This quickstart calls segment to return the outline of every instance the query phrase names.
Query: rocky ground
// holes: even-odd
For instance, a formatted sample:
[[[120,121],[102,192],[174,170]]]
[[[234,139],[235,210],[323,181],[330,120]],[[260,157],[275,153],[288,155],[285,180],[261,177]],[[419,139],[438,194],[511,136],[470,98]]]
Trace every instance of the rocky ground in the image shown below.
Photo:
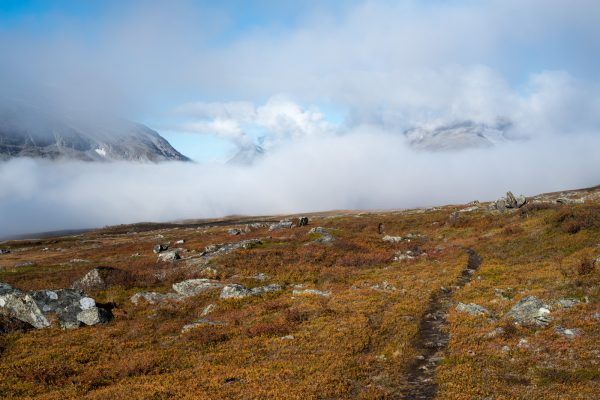
[[[289,217],[191,221],[180,224],[148,224],[111,227],[79,235],[0,242],[0,398],[80,399],[255,398],[292,399],[393,398],[452,399],[592,399],[600,392],[600,200],[599,188],[527,197],[508,195],[495,202],[387,212],[338,212]]]

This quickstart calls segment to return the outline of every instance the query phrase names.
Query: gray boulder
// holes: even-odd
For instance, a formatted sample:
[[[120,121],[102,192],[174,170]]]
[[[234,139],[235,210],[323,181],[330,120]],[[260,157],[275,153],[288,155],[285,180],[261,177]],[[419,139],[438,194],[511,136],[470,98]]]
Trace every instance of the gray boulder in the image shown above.
[[[155,246],[154,247],[153,252],[156,254],[158,254],[167,250],[168,250],[169,246],[168,244],[159,244]]]
[[[465,313],[472,315],[490,315],[489,311],[485,308],[479,305],[473,303],[467,304],[462,303],[458,303],[457,307],[456,305],[456,310],[460,312]]]
[[[321,236],[314,241],[317,243],[324,244],[328,244],[333,242],[337,239],[325,228],[321,227],[314,227],[316,228],[312,228],[309,232],[311,234],[317,234]]]
[[[109,322],[112,316],[108,310],[94,306],[89,308],[85,309],[78,313],[76,317],[78,321],[86,325],[91,326],[95,325]]]
[[[180,282],[179,282],[172,285],[174,291],[180,295],[184,297],[189,297],[194,296],[211,289],[221,288],[224,287],[224,283],[217,282],[207,279],[192,279]]]
[[[260,287],[249,289],[242,285],[236,284],[230,284],[223,287],[220,296],[221,299],[239,299],[247,297],[259,295],[270,292],[282,290],[281,286],[277,284],[272,284]]]
[[[43,312],[38,305],[33,297],[29,294],[14,288],[8,284],[0,283],[0,307],[5,313],[38,329],[44,328],[50,326],[50,323]]]
[[[175,262],[175,261],[180,259],[181,257],[178,250],[171,250],[173,251],[169,251],[161,252],[158,256],[158,261],[163,262]]]
[[[273,224],[272,223],[269,227],[269,230],[272,231],[284,229],[288,229],[293,227],[294,225],[292,221],[284,220],[281,221]]]
[[[507,314],[507,317],[512,318],[514,322],[520,325],[544,327],[548,325],[552,319],[549,306],[534,296],[527,296],[515,304]]]
[[[103,290],[109,287],[111,283],[120,281],[126,277],[129,274],[125,271],[110,267],[105,266],[101,266],[91,270],[81,278],[75,281],[71,286],[71,288],[83,291],[95,289],[98,290]]]

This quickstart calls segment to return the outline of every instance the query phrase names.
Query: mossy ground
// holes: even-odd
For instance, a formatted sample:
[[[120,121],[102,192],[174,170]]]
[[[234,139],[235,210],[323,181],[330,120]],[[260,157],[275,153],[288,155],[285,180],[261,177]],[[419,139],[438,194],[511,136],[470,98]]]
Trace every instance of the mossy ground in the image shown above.
[[[470,283],[453,292],[453,302],[476,303],[488,308],[496,318],[475,317],[449,310],[450,342],[436,375],[441,399],[595,398],[600,392],[600,322],[592,316],[600,311],[600,272],[581,270],[582,261],[598,256],[600,204],[590,203],[537,208],[496,215],[484,210],[461,214],[457,222],[448,222],[454,206],[425,211],[327,215],[313,217],[309,226],[270,232],[266,228],[241,236],[228,236],[226,226],[145,230],[135,234],[120,231],[103,230],[74,237],[5,243],[13,252],[0,258],[0,280],[22,289],[61,288],[69,285],[95,266],[111,266],[132,272],[129,279],[106,290],[90,292],[99,302],[116,302],[115,318],[110,324],[67,331],[56,328],[0,336],[0,398],[166,399],[171,398],[207,399],[228,398],[251,399],[365,399],[396,398],[406,385],[406,370],[418,355],[412,344],[431,294],[441,287],[453,285],[468,261],[464,248],[474,248],[484,260]],[[128,298],[137,291],[169,291],[172,283],[195,275],[178,264],[158,264],[152,250],[154,244],[185,239],[184,249],[200,251],[207,245],[270,236],[262,245],[240,249],[212,261],[221,280],[252,286],[275,283],[285,285],[283,291],[241,300],[220,300],[216,290],[179,302],[134,306]],[[516,301],[530,294],[550,302],[564,298],[577,298],[583,302],[569,309],[552,308],[553,323],[546,329],[515,327],[503,316]],[[212,302],[218,308],[206,318],[225,323],[219,326],[204,326],[182,334],[181,327],[201,317],[202,309]],[[388,235],[423,234],[429,239],[392,244],[384,242],[376,227],[383,221]],[[337,240],[329,245],[317,244],[308,232],[314,226],[331,227]],[[420,247],[427,254],[414,260],[392,262],[395,252]],[[292,295],[293,284],[332,292],[330,297]],[[556,326],[579,329],[579,336],[571,340],[554,332]],[[503,334],[491,337],[487,334],[498,327],[506,328]],[[258,272],[269,276],[264,283],[252,279]],[[35,262],[34,266],[14,267],[24,261]],[[382,290],[383,280],[395,289]]]

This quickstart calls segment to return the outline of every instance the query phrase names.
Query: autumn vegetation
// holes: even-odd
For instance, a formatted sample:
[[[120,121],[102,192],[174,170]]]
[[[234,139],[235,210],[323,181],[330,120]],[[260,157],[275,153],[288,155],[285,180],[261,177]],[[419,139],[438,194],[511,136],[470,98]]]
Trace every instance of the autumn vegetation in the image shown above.
[[[114,319],[107,324],[73,330],[54,328],[0,334],[0,398],[75,399],[369,399],[400,398],[407,383],[407,370],[419,354],[414,345],[421,318],[434,291],[454,285],[467,262],[466,248],[475,249],[484,260],[470,282],[452,293],[452,303],[476,303],[490,310],[492,316],[463,314],[451,307],[448,315],[450,342],[436,371],[437,399],[593,399],[600,393],[600,274],[595,262],[600,253],[600,203],[588,200],[583,204],[533,203],[515,212],[491,212],[486,205],[475,211],[461,213],[450,222],[450,214],[465,206],[447,206],[433,209],[370,213],[343,212],[312,215],[308,226],[272,231],[262,228],[237,237],[227,234],[228,224],[197,224],[141,227],[134,225],[109,228],[75,236],[1,243],[12,253],[0,256],[0,280],[24,290],[67,287],[94,267],[107,266],[119,269],[106,288],[88,293],[102,303],[113,304]],[[201,252],[207,245],[237,241],[262,237],[262,244],[223,255],[211,261],[218,280],[252,287],[273,283],[281,284],[284,290],[242,299],[220,300],[216,289],[185,300],[133,305],[128,298],[140,291],[169,292],[173,283],[202,276],[201,271],[186,267],[185,260],[160,264],[151,249],[158,243],[185,240],[186,252]],[[553,307],[551,326],[541,329],[515,325],[504,316],[516,301],[531,294],[553,304],[560,299],[576,299],[578,305],[568,308]],[[330,244],[316,243],[310,228],[317,226],[329,227],[336,240]],[[386,234],[402,236],[411,233],[424,235],[424,239],[387,243],[377,229],[383,222]],[[332,293],[328,296],[291,294],[296,285]],[[201,318],[219,321],[220,325],[204,325],[182,333],[183,326]],[[395,253],[419,249],[424,253],[413,259],[394,261]],[[558,325],[578,330],[576,338],[566,338],[555,332]],[[209,303],[217,308],[204,318],[201,313]],[[264,282],[253,278],[261,272],[268,277]]]

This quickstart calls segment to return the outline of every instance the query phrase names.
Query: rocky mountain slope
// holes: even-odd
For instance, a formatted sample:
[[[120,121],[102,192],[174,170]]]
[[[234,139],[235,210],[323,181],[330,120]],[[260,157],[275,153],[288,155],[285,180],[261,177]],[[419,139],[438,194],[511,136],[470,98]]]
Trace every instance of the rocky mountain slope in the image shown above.
[[[141,124],[113,118],[104,118],[76,115],[47,110],[25,104],[2,102],[0,106],[0,161],[17,157],[26,157],[50,159],[70,159],[88,161],[125,161],[148,162],[173,161],[188,161],[188,158],[180,153],[155,131]]]
[[[494,202],[379,212],[343,211],[281,217],[243,218],[162,224],[122,225],[71,236],[0,242],[0,398],[123,399],[172,398],[193,399],[403,399],[593,399],[600,392],[600,187],[546,194],[526,198],[510,193]]]

